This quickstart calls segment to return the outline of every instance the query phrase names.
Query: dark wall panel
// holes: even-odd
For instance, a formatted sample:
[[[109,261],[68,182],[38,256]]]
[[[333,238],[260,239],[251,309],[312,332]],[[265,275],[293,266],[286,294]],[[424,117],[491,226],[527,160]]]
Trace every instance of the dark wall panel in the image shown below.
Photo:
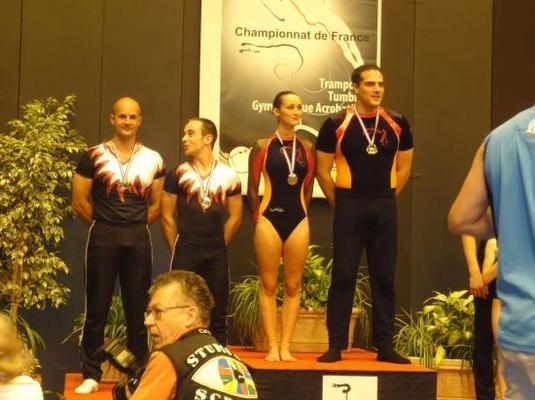
[[[535,44],[533,26],[533,21],[535,14],[535,1],[529,0],[515,1],[513,7],[511,1],[505,0],[494,0],[493,52],[492,63],[492,126],[496,127],[522,110],[534,104],[535,100]]]
[[[112,133],[108,118],[112,104],[117,98],[126,95],[134,97],[142,104],[143,122],[138,135],[144,143],[160,152],[166,161],[174,158],[177,148],[175,136],[179,126],[180,94],[182,79],[182,68],[183,2],[174,0],[160,1],[157,7],[152,3],[143,1],[120,0],[111,2],[105,2],[104,11],[102,79],[102,99],[101,140],[109,139]]]
[[[412,304],[419,308],[422,299],[430,296],[432,290],[458,289],[467,287],[467,273],[461,254],[460,240],[448,233],[446,223],[447,213],[465,175],[476,148],[490,127],[490,87],[492,4],[488,1],[450,0],[446,2],[427,1],[419,2],[416,7],[415,58],[414,130],[417,134],[417,142],[414,172],[422,177],[413,182],[412,230]]]
[[[18,109],[19,83],[20,51],[21,20],[22,6],[22,0],[0,0],[0,52],[1,56],[0,69],[0,132],[6,132],[5,122],[17,117]]]
[[[99,127],[101,54],[102,30],[102,1],[74,2],[67,0],[51,0],[46,2],[25,0],[23,10],[21,74],[20,102],[24,103],[35,98],[45,98],[51,96],[62,98],[69,94],[76,94],[78,98],[76,109],[77,117],[75,123],[76,128],[92,143],[97,139]]]
[[[200,33],[201,1],[184,1],[184,16],[182,58],[182,70],[183,76],[182,85],[180,90],[181,98],[181,110],[180,129],[184,126],[188,118],[197,116],[199,108],[199,88],[200,56]]]
[[[414,5],[404,0],[395,0],[393,1],[383,1],[382,36],[381,66],[385,74],[385,106],[401,113],[413,123],[414,47]],[[396,283],[397,305],[407,309],[410,301],[411,249],[411,231],[412,183],[410,179],[398,201],[398,215],[399,229],[398,254],[396,272]]]

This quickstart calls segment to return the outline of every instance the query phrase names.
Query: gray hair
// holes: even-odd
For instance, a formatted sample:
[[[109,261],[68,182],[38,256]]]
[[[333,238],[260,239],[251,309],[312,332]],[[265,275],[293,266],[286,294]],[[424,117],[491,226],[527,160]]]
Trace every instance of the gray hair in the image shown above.
[[[199,312],[199,318],[206,326],[209,324],[210,314],[214,306],[214,299],[204,279],[193,272],[184,270],[173,270],[160,275],[153,281],[148,293],[152,297],[157,290],[173,285],[179,285],[183,294],[187,300],[191,301],[197,308]]]

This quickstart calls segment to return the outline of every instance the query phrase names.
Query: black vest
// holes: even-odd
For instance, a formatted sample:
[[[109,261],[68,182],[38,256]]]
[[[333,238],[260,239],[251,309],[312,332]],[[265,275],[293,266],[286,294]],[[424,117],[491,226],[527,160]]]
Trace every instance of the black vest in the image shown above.
[[[257,392],[250,373],[244,364],[224,346],[218,343],[208,330],[200,328],[190,331],[173,344],[167,345],[160,349],[173,363],[177,376],[177,388],[175,396],[175,400],[224,400],[257,399]]]

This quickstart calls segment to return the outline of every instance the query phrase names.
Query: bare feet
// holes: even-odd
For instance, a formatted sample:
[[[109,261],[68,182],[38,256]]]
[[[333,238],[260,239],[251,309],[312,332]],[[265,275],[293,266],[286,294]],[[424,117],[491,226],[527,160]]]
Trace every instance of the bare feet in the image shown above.
[[[290,362],[296,362],[298,359],[291,355],[291,353],[287,350],[281,350],[280,353],[280,359],[281,361]]]
[[[271,347],[268,352],[265,358],[263,358],[267,361],[273,362],[276,361],[281,361],[281,358],[279,354],[279,348],[277,347]]]

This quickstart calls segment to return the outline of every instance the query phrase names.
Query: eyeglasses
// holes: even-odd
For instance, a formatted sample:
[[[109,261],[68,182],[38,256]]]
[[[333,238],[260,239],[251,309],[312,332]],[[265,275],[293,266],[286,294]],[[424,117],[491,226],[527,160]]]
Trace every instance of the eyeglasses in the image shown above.
[[[164,312],[175,309],[188,308],[193,306],[190,305],[179,305],[175,306],[158,308],[150,308],[145,311],[144,314],[145,319],[149,318],[149,316],[154,315],[155,320],[159,320]]]

